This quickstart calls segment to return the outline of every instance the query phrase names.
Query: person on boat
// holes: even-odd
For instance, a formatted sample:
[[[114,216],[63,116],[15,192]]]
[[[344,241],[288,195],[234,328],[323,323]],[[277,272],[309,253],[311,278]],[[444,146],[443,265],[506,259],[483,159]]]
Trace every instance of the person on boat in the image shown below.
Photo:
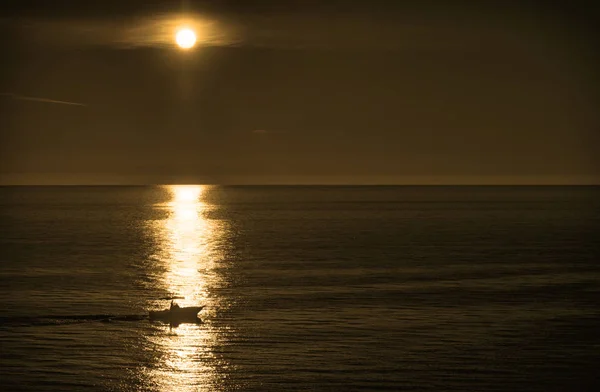
[[[171,312],[174,309],[178,309],[179,307],[179,305],[175,303],[175,305],[172,299],[171,301],[170,308]]]

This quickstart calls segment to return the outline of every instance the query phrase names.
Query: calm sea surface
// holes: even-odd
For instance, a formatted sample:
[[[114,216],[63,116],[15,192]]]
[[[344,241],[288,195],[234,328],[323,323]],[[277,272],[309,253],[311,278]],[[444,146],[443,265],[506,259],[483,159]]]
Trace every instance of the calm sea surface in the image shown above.
[[[8,391],[221,391],[244,390],[277,391],[312,390],[485,391],[586,391],[598,386],[600,350],[600,188],[588,187],[243,187],[175,186],[167,187],[0,187],[0,387]],[[171,295],[182,296],[180,306],[203,305],[201,323],[172,326],[147,320],[148,310],[166,308]]]

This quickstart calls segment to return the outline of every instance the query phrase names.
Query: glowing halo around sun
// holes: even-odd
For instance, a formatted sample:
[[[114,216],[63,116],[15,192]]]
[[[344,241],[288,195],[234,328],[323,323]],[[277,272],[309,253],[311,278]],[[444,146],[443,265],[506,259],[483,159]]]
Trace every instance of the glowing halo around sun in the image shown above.
[[[178,30],[175,37],[178,46],[183,49],[187,49],[191,48],[195,45],[196,41],[196,35],[193,30],[187,28],[183,28]]]

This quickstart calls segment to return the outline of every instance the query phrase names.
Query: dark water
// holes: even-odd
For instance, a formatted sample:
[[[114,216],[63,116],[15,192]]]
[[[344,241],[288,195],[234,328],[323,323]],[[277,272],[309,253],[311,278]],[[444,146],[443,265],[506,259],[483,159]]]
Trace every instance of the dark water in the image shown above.
[[[345,390],[458,391],[584,391],[599,386],[596,366],[600,361],[600,188],[586,187],[0,187],[1,214],[0,295],[0,380],[3,390],[49,391]],[[204,305],[200,323],[175,327],[147,320],[147,310],[166,307],[168,295],[182,295],[181,306]]]

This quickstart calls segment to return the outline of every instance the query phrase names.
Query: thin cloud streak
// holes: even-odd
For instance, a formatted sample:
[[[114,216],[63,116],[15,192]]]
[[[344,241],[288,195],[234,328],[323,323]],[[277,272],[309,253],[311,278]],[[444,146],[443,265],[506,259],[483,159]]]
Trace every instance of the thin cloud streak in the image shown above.
[[[0,95],[10,97],[16,100],[30,101],[47,103],[60,104],[87,107],[87,105],[83,103],[74,102],[58,100],[50,99],[49,98],[35,97],[19,95],[11,93],[0,93]]]
[[[198,46],[236,47],[253,47],[283,49],[367,49],[371,50],[442,49],[478,49],[483,45],[521,47],[526,50],[528,46],[522,43],[522,36],[543,37],[550,33],[533,21],[513,27],[520,32],[516,35],[507,33],[504,24],[492,18],[482,16],[479,22],[456,20],[450,17],[439,20],[423,17],[406,17],[398,19],[381,14],[371,19],[357,12],[340,15],[322,15],[314,12],[293,14],[286,13],[246,14],[235,17],[217,14],[179,13],[162,13],[141,15],[135,18],[28,18],[4,21],[20,30],[23,37],[37,43],[60,46],[97,46],[123,49],[176,47],[174,37],[177,29],[183,26],[192,28],[198,36]]]
[[[7,22],[21,31],[22,36],[35,43],[54,46],[73,47],[87,46],[92,47],[111,47],[121,49],[148,48],[154,47],[159,48],[171,47],[176,48],[174,36],[177,30],[182,27],[192,28],[198,36],[198,45],[207,46],[222,46],[235,45],[237,41],[230,27],[204,16],[192,14],[163,14],[140,16],[134,19],[120,18],[108,20],[102,18],[90,19],[60,19],[26,18]]]

